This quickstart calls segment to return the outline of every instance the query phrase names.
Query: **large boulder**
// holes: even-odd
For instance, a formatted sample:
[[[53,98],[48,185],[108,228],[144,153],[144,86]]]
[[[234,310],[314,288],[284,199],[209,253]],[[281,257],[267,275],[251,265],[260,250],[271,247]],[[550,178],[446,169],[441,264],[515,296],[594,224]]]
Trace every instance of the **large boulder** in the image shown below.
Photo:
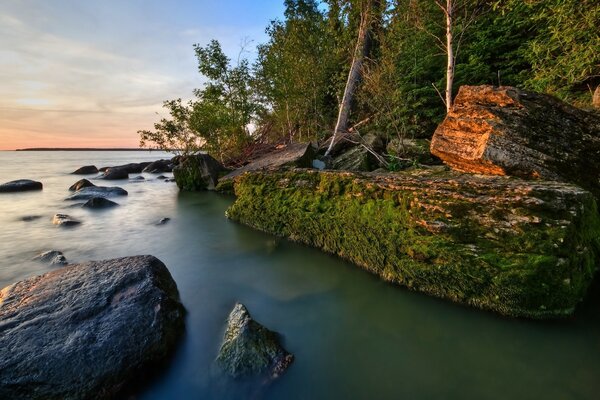
[[[293,361],[294,357],[280,345],[278,334],[269,330],[254,320],[244,305],[237,303],[229,315],[227,327],[216,362],[219,367],[232,378],[236,378],[266,374],[269,380],[277,379]]]
[[[551,96],[522,90],[510,87],[474,86],[462,86],[459,91],[452,109],[435,133],[431,143],[431,152],[456,170],[474,173],[517,176],[524,178],[559,180],[576,183],[600,197],[600,115],[573,107]]]
[[[87,200],[98,197],[102,197],[107,198],[121,196],[127,196],[129,192],[119,187],[113,187],[93,186],[91,187],[85,187],[78,190],[73,194],[65,199],[68,200]]]
[[[123,168],[116,167],[112,167],[107,169],[100,178],[100,179],[109,180],[121,180],[128,179],[129,177],[129,173],[127,169]]]
[[[81,167],[73,172],[71,173],[77,175],[82,175],[97,174],[99,171],[96,166],[92,165],[88,165],[90,166],[85,166]]]
[[[439,297],[512,316],[543,318],[570,315],[585,294],[595,274],[600,256],[600,218],[594,196],[577,186],[565,182],[528,181],[509,177],[462,174],[451,171],[415,170],[390,174],[297,171],[244,174],[235,181],[236,201],[227,212],[229,218],[280,237],[286,237],[343,257],[389,281]]]
[[[17,180],[5,183],[0,185],[0,193],[18,192],[33,191],[42,190],[43,188],[42,183],[31,180],[25,179],[20,179],[22,180]]]
[[[174,178],[179,188],[182,190],[194,191],[199,190],[211,190],[215,188],[221,174],[226,171],[222,164],[208,154],[197,154],[188,156],[180,160],[180,163],[173,170]]]
[[[0,398],[14,400],[73,399],[101,399],[116,398],[120,391],[148,367],[153,367],[171,352],[182,331],[184,320],[184,309],[180,302],[176,285],[164,264],[153,256],[138,256],[68,266],[9,286],[0,291]]]
[[[107,167],[103,167],[98,170],[101,172],[105,172],[110,169],[117,169],[126,171],[129,174],[137,173],[141,173],[147,166],[151,164],[151,162],[143,162],[141,163],[132,163],[116,166]]]
[[[69,191],[77,191],[83,188],[88,187],[93,187],[95,186],[93,183],[86,179],[81,179],[72,185],[69,189]]]
[[[153,162],[143,169],[143,172],[150,173],[157,173],[172,172],[173,166],[172,161],[170,160],[158,160]]]
[[[359,137],[359,141],[355,143],[352,147],[347,148],[333,158],[331,169],[349,171],[372,171],[382,166],[375,154],[379,155],[384,150],[384,145],[380,136],[375,134],[368,134],[363,137]]]

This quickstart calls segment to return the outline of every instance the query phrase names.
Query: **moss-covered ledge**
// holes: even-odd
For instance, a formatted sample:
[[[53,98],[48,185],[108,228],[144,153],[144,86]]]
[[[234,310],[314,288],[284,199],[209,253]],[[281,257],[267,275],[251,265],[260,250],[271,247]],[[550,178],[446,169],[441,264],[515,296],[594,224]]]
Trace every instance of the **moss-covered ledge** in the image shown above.
[[[263,231],[310,245],[340,256],[392,282],[439,297],[512,316],[539,318],[559,317],[571,314],[586,292],[594,275],[600,250],[600,220],[594,198],[589,192],[570,184],[554,182],[530,182],[498,176],[478,176],[446,172],[416,171],[393,174],[364,174],[296,170],[284,172],[263,172],[249,173],[236,178],[235,189],[237,200],[227,212],[229,218]]]

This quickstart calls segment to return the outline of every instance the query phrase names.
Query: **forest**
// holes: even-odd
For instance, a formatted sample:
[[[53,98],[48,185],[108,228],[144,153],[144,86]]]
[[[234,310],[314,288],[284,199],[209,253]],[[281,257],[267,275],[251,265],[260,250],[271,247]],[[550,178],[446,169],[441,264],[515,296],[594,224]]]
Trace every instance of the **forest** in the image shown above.
[[[452,104],[453,96],[461,85],[513,86],[550,94],[579,107],[591,109],[594,93],[600,94],[600,8],[595,0],[286,0],[284,18],[272,21],[266,28],[269,40],[256,46],[257,56],[251,61],[244,57],[248,49],[241,47],[238,59],[228,58],[217,41],[194,46],[199,72],[207,79],[204,86],[194,90],[194,99],[188,102],[178,99],[165,101],[164,106],[169,115],[156,123],[153,131],[139,131],[142,147],[177,149],[185,155],[204,150],[225,163],[238,162],[262,144],[323,141],[335,134],[347,131],[377,132],[391,138],[430,138]]]

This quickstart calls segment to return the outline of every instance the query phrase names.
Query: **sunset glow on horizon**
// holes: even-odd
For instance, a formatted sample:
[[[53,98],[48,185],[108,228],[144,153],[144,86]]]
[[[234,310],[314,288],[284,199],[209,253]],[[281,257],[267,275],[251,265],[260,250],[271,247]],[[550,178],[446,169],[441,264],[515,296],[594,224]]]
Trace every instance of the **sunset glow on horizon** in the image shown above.
[[[9,1],[0,3],[0,150],[39,147],[63,147],[134,148],[139,146],[138,130],[151,128],[163,113],[162,102],[169,99],[191,97],[193,89],[202,85],[202,78],[198,72],[192,45],[196,43],[204,44],[213,38],[219,40],[230,57],[236,57],[241,43],[246,37],[257,43],[264,39],[264,29],[271,20],[281,15],[283,4],[237,0],[225,0],[221,2],[182,0],[167,3],[156,1],[141,2],[61,0],[50,2],[39,0]]]

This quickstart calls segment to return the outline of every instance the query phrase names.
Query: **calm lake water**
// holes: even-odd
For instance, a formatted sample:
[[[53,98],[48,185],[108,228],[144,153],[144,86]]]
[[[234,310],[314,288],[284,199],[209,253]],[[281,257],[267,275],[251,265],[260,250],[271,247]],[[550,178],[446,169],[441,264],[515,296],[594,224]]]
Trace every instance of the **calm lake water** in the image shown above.
[[[0,287],[54,268],[30,261],[40,251],[55,249],[63,251],[70,262],[144,254],[154,254],[167,265],[179,287],[182,301],[188,311],[185,336],[171,364],[136,399],[437,399],[598,399],[600,395],[600,299],[589,299],[573,319],[557,322],[535,322],[509,319],[446,302],[386,284],[348,263],[314,249],[280,240],[227,220],[223,214],[234,198],[213,193],[179,193],[174,183],[164,183],[145,173],[146,182],[114,181],[129,192],[129,197],[117,199],[121,207],[97,213],[69,206],[63,199],[69,194],[67,188],[79,178],[68,173],[85,164],[103,166],[167,158],[166,154],[151,152],[0,152],[0,182],[23,178],[43,181],[44,191],[0,195]],[[262,392],[251,391],[252,382],[216,382],[210,368],[217,353],[228,314],[236,301],[245,303],[256,320],[283,335],[285,347],[297,357],[283,378]],[[65,212],[84,221],[74,229],[60,229],[51,224],[52,215]],[[39,220],[24,223],[19,217],[39,214]],[[164,216],[172,219],[164,226],[153,225]]]

